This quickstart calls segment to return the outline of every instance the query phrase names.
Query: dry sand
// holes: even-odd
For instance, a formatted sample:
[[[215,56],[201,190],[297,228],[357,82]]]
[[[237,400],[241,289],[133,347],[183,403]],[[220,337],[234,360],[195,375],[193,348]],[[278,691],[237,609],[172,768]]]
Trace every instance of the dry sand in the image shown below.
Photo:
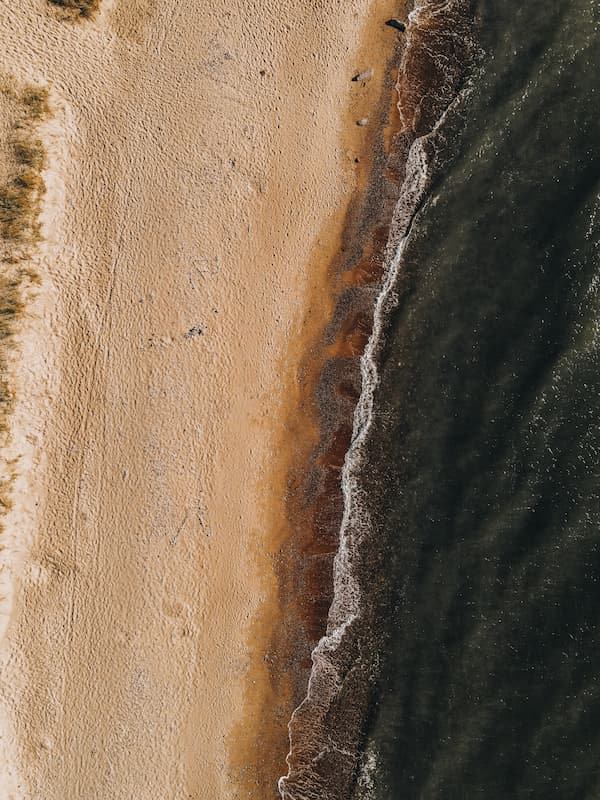
[[[51,88],[53,120],[44,132],[49,154],[43,245],[35,259],[44,283],[30,306],[11,371],[17,398],[10,457],[21,456],[12,509],[3,532],[3,637],[0,647],[0,786],[5,800],[214,800],[236,796],[237,776],[230,773],[232,738],[246,708],[250,654],[261,650],[248,634],[263,603],[276,607],[276,583],[270,560],[285,534],[284,493],[288,463],[284,425],[296,400],[296,370],[331,309],[326,273],[356,181],[368,127],[355,126],[377,99],[378,76],[362,87],[348,81],[355,71],[382,65],[385,54],[373,33],[389,11],[389,4],[257,0],[254,4],[192,0],[105,0],[97,20],[80,24],[67,23],[43,0],[0,3],[0,70],[23,84],[44,83]],[[365,43],[377,45],[367,63]],[[255,703],[261,702],[261,681],[257,678]]]

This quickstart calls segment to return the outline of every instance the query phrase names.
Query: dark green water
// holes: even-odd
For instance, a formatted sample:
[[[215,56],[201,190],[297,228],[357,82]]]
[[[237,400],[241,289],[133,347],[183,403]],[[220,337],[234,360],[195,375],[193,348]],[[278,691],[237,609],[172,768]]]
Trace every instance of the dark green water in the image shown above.
[[[412,229],[399,286],[400,300],[388,329],[367,449],[372,476],[369,505],[377,526],[380,551],[372,586],[387,585],[377,615],[387,636],[379,654],[384,673],[372,695],[365,747],[373,768],[361,778],[358,796],[393,799],[600,798],[600,122],[600,8],[596,0],[529,0],[525,5],[488,0],[479,3],[480,39],[485,55],[471,96],[457,154]]]

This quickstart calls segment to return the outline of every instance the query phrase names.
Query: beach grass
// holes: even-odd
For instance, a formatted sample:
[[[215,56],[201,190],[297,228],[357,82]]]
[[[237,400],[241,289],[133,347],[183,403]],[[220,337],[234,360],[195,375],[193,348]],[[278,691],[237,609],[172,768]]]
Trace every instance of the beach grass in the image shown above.
[[[16,94],[17,98],[22,107],[26,121],[31,122],[38,122],[48,117],[50,111],[48,90],[44,87],[29,87]]]
[[[40,241],[39,214],[45,187],[41,173],[44,163],[44,155],[39,143],[20,140],[15,147],[15,154],[19,159],[17,173],[0,188],[0,235],[6,254],[5,258],[11,262],[24,260],[32,247]]]
[[[0,87],[0,91],[16,105],[17,112],[7,144],[11,159],[12,173],[0,187],[0,239],[6,271],[6,264],[25,261],[30,255],[33,247],[40,241],[39,216],[45,188],[42,174],[46,164],[46,155],[43,143],[36,133],[37,126],[50,114],[48,92],[45,88],[30,87],[17,92],[10,82],[4,82]]]
[[[13,405],[14,395],[9,382],[6,369],[8,350],[12,346],[16,323],[24,316],[24,305],[22,297],[22,289],[21,280],[2,277],[0,281],[0,434],[4,435],[8,433],[9,425],[9,420]]]
[[[100,4],[100,0],[48,0],[51,4],[72,12],[76,16],[83,18],[92,18],[98,11]]]
[[[25,288],[40,281],[30,260],[41,240],[40,213],[46,187],[43,178],[46,161],[45,147],[38,134],[38,126],[50,113],[48,92],[44,88],[32,87],[17,89],[11,79],[0,79],[0,93],[14,111],[11,117],[10,129],[3,150],[7,158],[6,178],[0,185],[0,444],[5,444],[9,431],[9,423],[14,401],[14,394],[8,376],[8,356],[19,321],[25,316]],[[5,477],[1,479],[0,512],[9,508],[8,495],[10,490]]]

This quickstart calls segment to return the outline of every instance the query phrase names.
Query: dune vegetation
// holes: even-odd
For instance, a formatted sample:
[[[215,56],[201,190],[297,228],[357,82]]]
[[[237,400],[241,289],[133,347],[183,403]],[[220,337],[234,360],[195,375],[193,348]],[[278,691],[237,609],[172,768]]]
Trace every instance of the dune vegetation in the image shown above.
[[[82,18],[91,18],[97,13],[100,4],[100,0],[48,0],[53,5],[58,6],[68,11],[72,12],[74,16]]]
[[[42,88],[16,89],[10,80],[0,83],[0,96],[16,110],[3,151],[7,161],[4,180],[0,184],[0,434],[6,434],[13,398],[7,375],[7,355],[13,339],[17,321],[25,314],[23,292],[26,286],[38,281],[37,276],[31,266],[31,258],[41,238],[39,215],[45,191],[43,175],[46,161],[45,148],[37,133],[39,124],[49,115],[48,92]],[[0,492],[0,507],[7,507],[7,493],[4,488]]]
[[[45,89],[30,88],[20,92],[5,84],[0,90],[9,100],[17,102],[18,112],[10,133],[7,149],[10,161],[9,176],[0,187],[0,240],[5,274],[7,264],[24,262],[30,255],[33,247],[40,239],[39,215],[45,187],[42,175],[46,159],[43,143],[36,134],[37,126],[49,115],[48,94]]]

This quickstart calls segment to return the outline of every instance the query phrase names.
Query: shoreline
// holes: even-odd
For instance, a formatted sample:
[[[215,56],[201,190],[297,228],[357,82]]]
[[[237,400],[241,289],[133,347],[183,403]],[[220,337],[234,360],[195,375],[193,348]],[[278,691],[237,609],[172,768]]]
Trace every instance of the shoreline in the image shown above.
[[[392,173],[403,178],[394,200],[383,251],[384,281],[379,287],[370,317],[359,337],[361,387],[347,439],[348,445],[339,464],[344,502],[339,541],[334,560],[334,586],[328,611],[326,629],[311,653],[311,668],[307,692],[293,713],[290,723],[290,751],[287,759],[288,771],[279,781],[280,797],[320,796],[325,791],[328,798],[347,798],[357,785],[370,786],[369,771],[376,768],[376,756],[360,750],[378,673],[378,618],[375,610],[378,598],[365,589],[382,571],[378,559],[376,510],[372,515],[363,481],[369,481],[364,452],[373,413],[374,394],[378,384],[379,357],[386,343],[382,335],[384,324],[397,305],[397,283],[404,248],[413,224],[445,160],[445,123],[455,106],[460,106],[473,57],[469,3],[457,0],[440,11],[426,0],[417,1],[411,13],[396,87],[399,125],[390,144]],[[447,49],[457,57],[455,71],[443,73]]]

